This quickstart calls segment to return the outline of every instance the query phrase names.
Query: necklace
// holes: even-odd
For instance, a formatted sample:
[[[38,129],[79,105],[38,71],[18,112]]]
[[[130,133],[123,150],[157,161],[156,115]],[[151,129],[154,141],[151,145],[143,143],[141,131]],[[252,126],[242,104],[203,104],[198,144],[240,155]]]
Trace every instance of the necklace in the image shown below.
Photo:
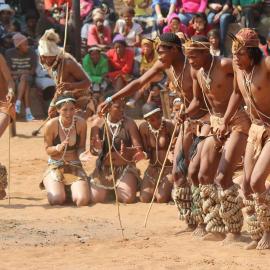
[[[203,79],[205,83],[207,90],[210,91],[211,87],[212,79],[210,77],[214,62],[215,58],[215,56],[212,56],[212,59],[210,67],[207,74],[206,73],[202,67],[200,70],[200,72]]]
[[[245,72],[247,71],[242,71],[243,73],[244,82],[246,85],[249,92],[251,92],[251,86],[253,78],[254,71],[255,69],[255,65],[254,65],[251,72],[249,73]]]
[[[173,66],[171,64],[171,68],[173,76],[173,84],[179,89],[180,93],[181,94],[183,99],[188,101],[189,102],[185,96],[183,89],[183,81],[185,68],[186,68],[187,59],[185,56],[184,63],[184,64],[180,73],[179,76],[177,76],[175,70]],[[179,78],[180,80],[180,85],[179,82]]]
[[[62,118],[63,117],[59,116],[59,121],[61,128],[63,131],[66,137],[68,137],[72,129],[74,128],[75,124],[75,118],[73,117],[71,125],[68,127],[64,127],[62,120]]]
[[[164,121],[163,117],[159,128],[157,129],[153,128],[149,123],[148,121],[147,123],[148,127],[151,133],[156,137],[158,137],[158,136],[160,132],[163,128],[165,123],[165,119]]]

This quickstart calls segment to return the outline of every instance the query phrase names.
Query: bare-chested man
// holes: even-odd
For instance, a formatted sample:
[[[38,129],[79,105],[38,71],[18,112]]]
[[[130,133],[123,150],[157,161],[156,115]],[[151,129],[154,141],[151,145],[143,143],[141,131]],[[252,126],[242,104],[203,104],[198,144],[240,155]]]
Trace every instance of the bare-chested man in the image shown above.
[[[265,181],[270,172],[270,160],[269,156],[270,146],[270,91],[270,57],[263,57],[261,50],[259,48],[259,38],[255,31],[247,28],[240,30],[233,38],[233,43],[232,48],[234,63],[234,68],[236,79],[236,84],[224,117],[224,124],[218,129],[221,135],[226,132],[226,128],[230,120],[244,98],[247,107],[247,111],[252,121],[247,144],[244,161],[244,180],[243,189],[246,200],[244,201],[248,209],[248,228],[252,241],[247,247],[247,249],[255,248],[260,249],[266,249],[270,248],[270,198],[269,189],[266,189]]]
[[[76,107],[84,111],[88,112],[87,109],[94,110],[93,104],[91,103],[90,96],[90,91],[89,89],[91,84],[89,79],[87,75],[84,71],[81,65],[69,54],[63,51],[64,50],[57,45],[59,41],[59,37],[53,29],[48,29],[44,34],[39,41],[39,48],[40,61],[43,67],[46,68],[49,74],[54,80],[56,84],[56,93],[49,108],[48,114],[51,117],[55,116],[56,110],[54,105],[54,101],[58,96],[64,92],[70,92],[76,99]],[[90,104],[92,105],[90,108]]]
[[[0,83],[1,87],[0,92],[0,138],[8,126],[11,120],[15,121],[15,117],[16,115],[14,105],[12,102],[14,98],[15,94],[14,89],[15,89],[15,85],[13,80],[11,74],[4,57],[0,53]],[[7,186],[7,172],[5,166],[0,164],[0,199],[3,199],[6,195],[5,189]]]
[[[156,75],[165,70],[170,80],[174,85],[177,90],[177,93],[181,98],[187,108],[193,96],[192,87],[192,79],[190,73],[190,66],[182,52],[182,44],[180,39],[176,34],[170,33],[164,33],[158,38],[157,45],[157,50],[159,58],[153,66],[144,74],[139,78],[133,81],[115,94],[100,105],[99,112],[104,113],[109,103],[120,98],[133,95],[137,91],[143,88],[143,86],[150,82]],[[181,208],[180,215],[180,219],[185,219],[189,225],[193,228],[195,224],[193,218],[191,218],[191,197],[187,203],[185,191],[190,193],[190,186],[186,187],[187,183],[186,175],[188,162],[189,150],[192,143],[193,135],[193,128],[195,123],[197,125],[196,118],[204,122],[206,111],[199,109],[194,116],[195,121],[186,121],[184,130],[178,137],[174,152],[173,173],[176,188],[174,194],[175,194],[174,199],[179,208]],[[201,131],[202,135],[208,134],[209,129],[208,125],[202,127]],[[194,173],[198,167],[198,163],[194,164]],[[183,205],[187,206],[183,210]],[[182,136],[184,132],[184,136],[182,140]],[[195,172],[194,175],[198,175]]]
[[[209,43],[207,39],[203,36],[193,36],[191,40],[187,41],[184,45],[186,55],[192,68],[193,85],[194,95],[193,100],[185,113],[190,116],[197,111],[203,101],[208,103],[207,107],[209,111],[212,131],[212,136],[207,137],[202,147],[200,168],[198,177],[201,185],[202,203],[205,227],[208,234],[203,238],[207,240],[223,240],[227,232],[227,241],[232,241],[239,237],[243,223],[243,217],[241,209],[241,201],[238,195],[238,189],[232,180],[233,174],[244,153],[250,122],[248,117],[244,110],[238,107],[234,115],[228,124],[228,132],[225,137],[220,137],[216,136],[216,131],[226,111],[231,94],[233,90],[233,74],[232,60],[227,58],[215,57],[210,54]],[[221,188],[218,193],[217,184]]]
[[[143,114],[145,121],[141,123],[139,129],[142,139],[144,150],[149,160],[149,164],[144,174],[144,177],[141,185],[140,200],[146,203],[151,202],[157,181],[171,140],[174,128],[174,124],[170,121],[163,118],[161,110],[153,101],[145,104],[142,108]],[[159,186],[155,196],[158,203],[164,203],[170,201],[171,197],[171,192],[173,187],[172,174],[172,162],[168,159],[165,164],[164,170],[162,174]]]

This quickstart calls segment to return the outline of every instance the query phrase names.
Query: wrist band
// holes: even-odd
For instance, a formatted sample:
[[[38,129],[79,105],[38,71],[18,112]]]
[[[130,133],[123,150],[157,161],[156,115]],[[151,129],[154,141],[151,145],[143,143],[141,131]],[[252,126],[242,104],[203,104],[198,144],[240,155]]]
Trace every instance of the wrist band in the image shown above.
[[[105,100],[106,104],[108,104],[112,103],[112,97],[110,96],[109,98],[108,96]]]

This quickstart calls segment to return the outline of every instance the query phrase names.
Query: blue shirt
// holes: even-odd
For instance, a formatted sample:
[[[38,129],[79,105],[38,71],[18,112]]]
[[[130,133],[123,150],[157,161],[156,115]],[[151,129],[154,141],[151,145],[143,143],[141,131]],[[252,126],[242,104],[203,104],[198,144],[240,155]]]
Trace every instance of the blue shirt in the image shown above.
[[[153,0],[152,3],[152,5],[151,5],[154,10],[155,5],[159,4],[162,9],[169,9],[171,4],[176,4],[177,2],[177,0]]]

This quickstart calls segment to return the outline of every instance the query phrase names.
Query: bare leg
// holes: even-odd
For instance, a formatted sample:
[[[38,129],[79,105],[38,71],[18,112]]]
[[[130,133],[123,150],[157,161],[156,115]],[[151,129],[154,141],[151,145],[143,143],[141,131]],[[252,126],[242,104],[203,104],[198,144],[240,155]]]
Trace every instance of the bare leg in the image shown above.
[[[199,183],[204,186],[201,187],[204,188],[208,185],[212,186],[214,184],[214,180],[219,162],[220,158],[219,148],[216,147],[216,143],[217,143],[214,137],[208,137],[204,142],[201,152],[201,161],[200,168],[198,176],[199,182]],[[220,233],[213,232],[209,232],[208,234],[203,237],[203,240],[215,241],[219,241],[224,239],[224,235]],[[208,210],[204,209],[205,214],[209,214]],[[206,201],[206,198],[203,198],[204,201]]]
[[[25,84],[25,91],[24,96],[25,108],[30,108],[30,100],[29,95],[30,91],[30,87],[27,81]]]
[[[226,142],[223,149],[222,154],[217,172],[216,181],[222,188],[224,190],[231,188],[234,184],[232,180],[233,174],[237,167],[237,165],[241,159],[242,155],[243,155],[246,147],[247,135],[237,132],[232,132]],[[234,215],[222,220],[228,228],[229,232],[226,236],[224,243],[228,243],[238,241],[241,235],[241,231],[243,220],[242,212],[240,203],[236,203],[234,206],[237,211]],[[238,214],[238,225],[239,225],[238,229],[231,227],[236,225],[235,220],[232,224],[232,217],[236,217]],[[224,200],[226,200],[227,196],[224,196]],[[223,199],[220,204],[223,205]],[[236,193],[236,197],[238,193],[236,190],[235,195]]]
[[[21,78],[18,85],[18,91],[17,100],[23,101],[21,100],[23,99],[27,86],[27,82],[25,76],[21,76]]]
[[[151,202],[152,197],[154,192],[154,187],[155,189],[153,182],[152,184],[152,179],[149,179],[147,175],[144,175],[141,185],[140,196],[140,201],[144,203],[148,203]]]
[[[137,185],[137,178],[131,173],[127,173],[122,179],[117,187],[117,193],[119,201],[120,202],[130,204],[130,203],[134,203],[136,199]]]
[[[96,187],[90,184],[90,201],[93,203],[102,203],[106,202],[106,200],[108,195],[108,191],[102,188]]]
[[[10,117],[7,114],[3,113],[0,112],[0,137],[2,136],[8,126]]]
[[[89,186],[87,181],[76,181],[71,185],[72,197],[73,202],[79,207],[82,206],[87,206],[89,203],[90,199],[90,195]]]
[[[253,170],[251,177],[251,187],[254,193],[261,195],[266,191],[265,181],[270,172],[270,161],[269,156],[270,146],[270,142],[265,144]],[[261,250],[264,249],[270,249],[270,226],[269,221],[267,222],[264,220],[270,218],[269,204],[270,204],[269,200],[265,200],[259,198],[257,203],[257,207],[267,206],[267,210],[264,210],[265,214],[260,213],[256,209],[258,221],[260,221],[260,224],[264,232],[262,237],[260,241],[258,242],[257,249]]]
[[[159,186],[156,195],[156,199],[158,203],[166,203],[170,201],[171,197],[171,193],[173,186],[172,179],[172,175],[170,174],[164,177],[163,177],[162,181]]]
[[[65,191],[64,184],[54,180],[47,178],[43,180],[43,182],[47,192],[48,202],[52,205],[62,205],[65,203],[66,197]]]

